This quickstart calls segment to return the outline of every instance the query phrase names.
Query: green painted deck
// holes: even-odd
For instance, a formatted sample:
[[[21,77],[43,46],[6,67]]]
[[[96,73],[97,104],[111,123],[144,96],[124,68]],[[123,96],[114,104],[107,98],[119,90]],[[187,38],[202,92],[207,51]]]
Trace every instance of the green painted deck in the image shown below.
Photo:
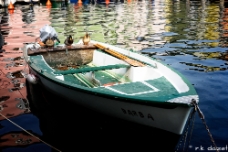
[[[95,89],[97,91],[109,94],[120,94],[130,96],[145,97],[143,98],[152,97],[158,97],[170,95],[171,96],[175,95],[178,96],[179,94],[169,81],[167,81],[165,77],[161,77],[157,79],[144,81],[130,82],[130,80],[126,77],[122,77],[114,75],[106,71],[96,71],[98,72],[94,72],[94,73],[96,80],[94,83],[94,81],[88,80],[83,73],[69,74],[64,76],[64,79],[73,82],[71,83],[76,83],[83,86]],[[100,85],[96,83],[96,81],[99,81]]]

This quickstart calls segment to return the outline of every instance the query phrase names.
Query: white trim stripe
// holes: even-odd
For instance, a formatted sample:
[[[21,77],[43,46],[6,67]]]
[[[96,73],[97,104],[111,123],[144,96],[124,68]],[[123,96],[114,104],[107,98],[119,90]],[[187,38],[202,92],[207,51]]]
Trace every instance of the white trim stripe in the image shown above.
[[[114,92],[121,94],[135,96],[133,95],[138,95],[151,93],[160,91],[160,90],[153,86],[144,81],[142,83],[149,87],[150,88],[154,90],[148,91],[139,92],[135,93],[131,93],[131,94],[120,91],[110,87],[104,87]]]
[[[199,96],[197,95],[187,95],[189,96],[184,96],[175,98],[167,101],[167,102],[174,103],[178,103],[191,105],[192,99],[195,99],[197,104],[199,101]]]

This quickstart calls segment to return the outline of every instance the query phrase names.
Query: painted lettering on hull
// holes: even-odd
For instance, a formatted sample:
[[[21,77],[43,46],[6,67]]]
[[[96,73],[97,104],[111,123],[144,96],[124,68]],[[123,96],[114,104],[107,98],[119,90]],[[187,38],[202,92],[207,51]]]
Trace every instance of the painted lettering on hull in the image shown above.
[[[154,119],[152,115],[150,113],[146,114],[139,111],[132,110],[121,108],[122,112],[127,115],[138,117],[142,118],[146,118],[150,119],[154,121]]]

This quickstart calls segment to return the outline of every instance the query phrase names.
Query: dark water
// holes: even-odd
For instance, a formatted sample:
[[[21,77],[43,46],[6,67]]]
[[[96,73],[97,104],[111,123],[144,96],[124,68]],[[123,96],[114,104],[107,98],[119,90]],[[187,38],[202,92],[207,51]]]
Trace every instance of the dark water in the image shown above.
[[[212,151],[214,146],[203,122],[197,114],[191,119],[193,123],[186,127],[186,135],[180,138],[163,131],[144,127],[111,118],[80,107],[74,107],[66,101],[45,91],[45,94],[39,94],[39,90],[44,88],[37,88],[37,99],[40,99],[42,113],[34,109],[31,103],[28,107],[26,90],[29,86],[25,86],[25,80],[19,71],[28,72],[22,57],[22,49],[23,43],[34,42],[36,37],[39,37],[39,29],[46,24],[52,25],[56,30],[61,43],[70,33],[76,42],[88,31],[91,35],[92,39],[105,42],[135,51],[140,51],[152,57],[160,59],[185,75],[195,87],[200,97],[200,107],[205,117],[206,124],[217,146],[222,151],[228,151],[228,103],[228,84],[227,80],[228,58],[227,46],[228,30],[228,10],[224,1],[173,1],[169,0],[159,1],[133,1],[129,0],[104,3],[97,3],[77,4],[60,2],[52,4],[52,8],[35,4],[33,6],[17,4],[13,12],[1,8],[2,19],[1,24],[1,33],[5,39],[4,52],[0,53],[0,80],[1,113],[5,116],[32,134],[30,135],[7,120],[1,114],[0,136],[0,146],[3,151],[55,151],[55,147],[61,151],[98,150],[102,151],[119,150],[134,150],[139,147],[143,151]],[[59,103],[54,107],[50,107],[49,101]]]

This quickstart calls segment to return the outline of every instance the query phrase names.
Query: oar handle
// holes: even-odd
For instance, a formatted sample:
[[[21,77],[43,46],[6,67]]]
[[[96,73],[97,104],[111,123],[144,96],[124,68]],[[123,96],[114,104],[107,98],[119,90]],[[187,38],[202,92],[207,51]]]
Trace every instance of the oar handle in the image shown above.
[[[103,45],[96,43],[98,44],[94,44],[95,46],[102,50],[103,50],[108,53],[122,60],[123,60],[133,66],[140,67],[146,66],[145,65],[145,64],[141,62],[130,58],[125,55],[122,54],[118,52],[105,47]]]

